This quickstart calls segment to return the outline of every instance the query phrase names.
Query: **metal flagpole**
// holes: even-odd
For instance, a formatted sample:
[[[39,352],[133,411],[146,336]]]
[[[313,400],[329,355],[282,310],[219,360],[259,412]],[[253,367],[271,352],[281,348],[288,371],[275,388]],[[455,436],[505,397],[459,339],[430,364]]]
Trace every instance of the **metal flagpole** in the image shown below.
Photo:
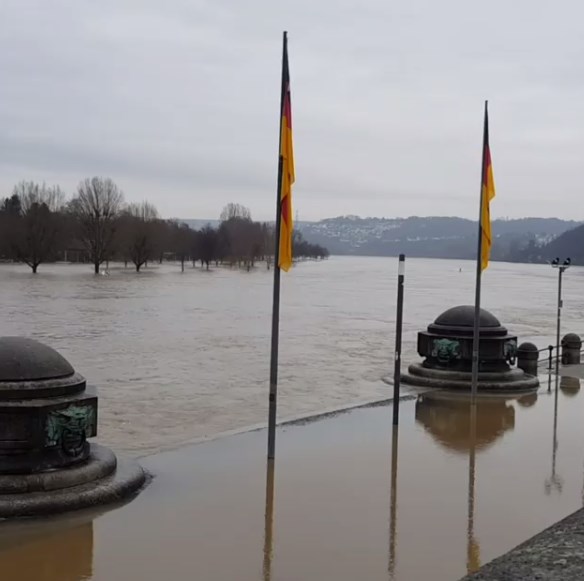
[[[279,152],[277,187],[276,224],[275,233],[274,268],[273,298],[271,344],[270,371],[269,402],[268,435],[268,459],[272,461],[275,457],[275,436],[277,412],[277,392],[278,370],[279,338],[280,287],[279,247],[281,230],[281,210],[282,206],[281,199],[283,160],[281,149],[282,131],[282,116],[285,91],[285,70],[287,58],[287,32],[283,32],[282,71],[280,113]]]
[[[478,228],[477,255],[476,266],[475,301],[473,334],[472,363],[471,392],[473,404],[477,393],[479,369],[479,325],[480,315],[481,293],[482,257],[482,214],[484,199],[485,157],[488,135],[488,101],[485,101],[485,113],[484,124],[482,166],[481,174],[480,198]]]

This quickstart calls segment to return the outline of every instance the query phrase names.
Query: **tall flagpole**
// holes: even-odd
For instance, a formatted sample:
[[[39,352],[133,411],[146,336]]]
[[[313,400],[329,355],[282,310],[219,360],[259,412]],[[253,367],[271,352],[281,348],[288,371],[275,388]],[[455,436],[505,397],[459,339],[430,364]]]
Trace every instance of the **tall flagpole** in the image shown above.
[[[485,154],[488,141],[488,101],[485,101],[485,110],[483,140],[483,147],[481,177],[478,231],[476,271],[474,320],[473,331],[472,364],[471,391],[472,399],[473,404],[477,393],[479,369],[479,334],[481,295],[482,253],[482,232],[483,228],[482,219],[483,215],[485,168]]]
[[[281,197],[283,170],[283,159],[281,146],[282,134],[282,115],[286,88],[285,84],[286,80],[285,69],[287,61],[287,32],[283,32],[283,39],[281,95],[279,114],[280,118],[278,163],[276,216],[274,264],[273,302],[272,315],[271,346],[270,369],[269,404],[268,435],[268,459],[272,461],[275,457],[275,436],[277,412],[277,393],[278,371],[279,336],[280,288],[280,278],[281,270],[279,264],[279,253],[281,229],[281,218],[282,202]]]

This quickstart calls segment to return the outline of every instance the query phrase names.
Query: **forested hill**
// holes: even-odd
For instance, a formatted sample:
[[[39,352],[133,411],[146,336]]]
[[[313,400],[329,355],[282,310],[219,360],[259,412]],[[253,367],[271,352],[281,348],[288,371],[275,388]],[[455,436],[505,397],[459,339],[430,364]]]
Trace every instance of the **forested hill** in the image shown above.
[[[538,243],[531,241],[516,252],[513,258],[519,262],[545,262],[557,257],[563,260],[568,257],[571,258],[573,264],[584,265],[584,225],[578,225],[546,243]]]
[[[477,224],[471,220],[455,217],[364,218],[353,216],[343,216],[315,222],[300,222],[297,226],[307,240],[324,246],[333,254],[348,255],[393,256],[402,252],[411,257],[469,259],[475,256]],[[577,221],[567,221],[554,218],[497,219],[493,221],[494,244],[492,254],[492,260],[521,260],[520,256],[526,247],[542,248],[565,232],[579,225]]]

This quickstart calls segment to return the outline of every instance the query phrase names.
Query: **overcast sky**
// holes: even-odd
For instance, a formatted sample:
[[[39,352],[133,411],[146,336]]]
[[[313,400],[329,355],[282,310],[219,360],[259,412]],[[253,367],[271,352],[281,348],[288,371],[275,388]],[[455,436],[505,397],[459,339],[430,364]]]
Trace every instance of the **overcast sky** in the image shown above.
[[[478,212],[483,101],[489,99],[492,154],[497,195],[492,207],[493,216],[556,216],[584,219],[584,36],[582,32],[584,8],[579,0],[490,0],[486,2],[455,0],[0,0],[0,195],[7,195],[18,180],[27,179],[59,184],[70,194],[82,178],[94,175],[113,177],[130,201],[151,200],[165,217],[216,218],[227,201],[249,206],[255,219],[271,219],[274,212],[277,157],[281,30],[288,29],[297,178],[293,205],[302,221],[347,214],[366,216],[457,215],[474,218]]]

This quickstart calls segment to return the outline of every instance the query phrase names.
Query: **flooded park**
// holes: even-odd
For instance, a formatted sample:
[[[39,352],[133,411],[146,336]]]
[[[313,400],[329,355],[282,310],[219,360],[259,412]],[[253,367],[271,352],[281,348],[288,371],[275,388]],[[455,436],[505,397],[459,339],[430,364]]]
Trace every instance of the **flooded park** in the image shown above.
[[[26,581],[97,581],[178,579],[291,581],[296,579],[457,580],[583,506],[584,488],[584,401],[577,372],[550,376],[542,365],[538,391],[515,396],[480,396],[473,415],[468,397],[446,391],[404,387],[398,433],[391,429],[391,387],[382,380],[392,369],[396,271],[395,259],[334,258],[322,263],[302,263],[283,279],[279,408],[281,419],[276,464],[265,467],[271,275],[260,269],[249,273],[219,268],[208,272],[154,265],[138,276],[116,266],[109,277],[95,277],[82,265],[48,265],[34,277],[18,266],[0,266],[2,335],[27,335],[58,349],[97,389],[100,399],[99,442],[140,461],[153,480],[133,502],[105,511],[83,511],[60,517],[0,524],[0,567],[4,578]],[[549,266],[492,263],[483,281],[483,304],[514,334],[543,348],[555,341],[556,275]],[[416,335],[450,306],[472,302],[474,280],[472,262],[411,259],[407,264],[404,327],[404,362],[416,361]],[[584,273],[573,267],[564,280],[563,332],[583,332],[584,300],[578,290]]]

